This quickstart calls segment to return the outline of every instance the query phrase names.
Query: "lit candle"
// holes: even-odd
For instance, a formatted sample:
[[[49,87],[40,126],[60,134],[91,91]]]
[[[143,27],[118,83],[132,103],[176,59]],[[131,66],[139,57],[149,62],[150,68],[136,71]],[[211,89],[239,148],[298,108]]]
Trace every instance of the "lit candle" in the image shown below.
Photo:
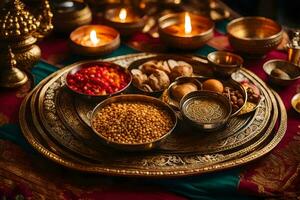
[[[170,32],[170,33],[175,35],[184,37],[188,37],[200,34],[206,30],[206,28],[202,26],[198,23],[193,21],[192,20],[189,13],[185,11],[184,16],[184,20],[180,20],[183,21],[165,28],[165,31]]]
[[[119,45],[120,41],[119,37],[119,33],[114,29],[110,27],[101,25],[87,25],[78,28],[71,33],[70,38],[72,42],[72,48],[77,52],[88,55],[88,54],[92,55],[98,55],[103,54],[117,48]]]
[[[114,22],[123,23],[130,23],[138,21],[139,19],[138,15],[135,14],[132,9],[122,8],[118,10],[116,11],[118,12],[116,12],[114,17],[110,19]]]
[[[160,39],[168,45],[168,46],[173,47],[180,49],[194,49],[198,48],[202,46],[213,36],[214,24],[211,20],[203,16],[186,12],[181,13],[175,13],[167,14],[159,18],[158,23],[158,28]]]
[[[100,37],[97,36],[97,32],[94,30],[92,30],[89,35],[90,36],[87,36],[83,37],[81,41],[79,42],[84,46],[95,47],[100,45]]]
[[[184,26],[185,30],[185,34],[190,34],[192,31],[191,19],[188,13],[186,11],[185,16],[185,22]]]
[[[111,35],[99,32],[93,29],[94,30],[89,31],[88,34],[83,34],[83,36],[81,37],[77,37],[75,41],[77,43],[83,45],[81,46],[92,47],[97,47],[102,46],[112,41],[113,39],[113,37]]]
[[[111,8],[105,11],[104,17],[105,21],[106,24],[117,29],[121,34],[123,36],[127,36],[142,30],[145,24],[145,19],[137,14],[131,7],[123,7],[121,8]]]
[[[127,10],[124,8],[122,8],[119,13],[119,19],[122,21],[120,22],[125,22],[127,17]]]

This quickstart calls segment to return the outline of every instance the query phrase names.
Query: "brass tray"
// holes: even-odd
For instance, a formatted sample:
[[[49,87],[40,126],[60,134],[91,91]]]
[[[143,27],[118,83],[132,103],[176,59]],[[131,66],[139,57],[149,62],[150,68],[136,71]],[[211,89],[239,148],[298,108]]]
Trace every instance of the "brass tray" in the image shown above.
[[[261,156],[272,149],[281,139],[285,131],[286,125],[286,111],[280,99],[278,97],[279,107],[273,94],[259,78],[243,68],[242,73],[253,82],[257,83],[265,98],[264,104],[254,113],[247,117],[245,124],[256,121],[252,118],[258,118],[260,123],[255,125],[265,124],[257,134],[252,134],[253,129],[247,130],[249,140],[241,134],[233,134],[218,138],[218,140],[228,142],[229,145],[211,145],[211,148],[186,148],[177,149],[173,146],[167,143],[162,146],[162,148],[153,152],[143,153],[126,153],[114,150],[108,147],[100,145],[89,131],[88,125],[84,122],[84,118],[78,114],[81,111],[77,109],[75,101],[70,101],[67,99],[69,94],[62,89],[58,89],[63,85],[63,81],[58,79],[73,66],[70,66],[53,74],[47,79],[41,82],[39,86],[25,99],[21,107],[20,114],[20,122],[23,133],[30,144],[47,157],[61,164],[71,168],[88,172],[93,172],[117,175],[148,176],[179,176],[212,171],[231,167],[248,162]],[[129,63],[133,60],[148,56],[154,56],[150,54],[135,54],[133,55],[125,56],[114,58],[113,61],[126,66],[123,62]],[[278,117],[278,107],[281,114],[279,119],[281,126],[278,130],[273,130]],[[54,113],[41,112],[45,105],[47,109],[53,111],[53,107],[56,109]],[[243,127],[238,127],[237,132],[247,128],[250,125]],[[83,129],[74,129],[73,123],[78,125]],[[266,109],[270,115],[261,115]],[[60,120],[60,129],[54,119]],[[213,138],[207,140],[207,144],[212,144]],[[46,122],[42,119],[49,119],[49,117],[53,119]],[[265,121],[262,117],[262,116],[267,116]],[[53,95],[56,90],[58,95]],[[56,134],[52,133],[55,128]],[[31,117],[27,116],[32,112]]]

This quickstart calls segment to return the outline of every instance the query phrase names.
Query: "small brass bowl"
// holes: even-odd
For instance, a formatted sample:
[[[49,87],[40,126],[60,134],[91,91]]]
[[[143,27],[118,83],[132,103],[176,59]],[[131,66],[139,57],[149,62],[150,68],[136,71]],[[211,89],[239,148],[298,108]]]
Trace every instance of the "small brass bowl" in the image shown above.
[[[82,2],[76,1],[66,0],[68,1],[56,2],[55,2],[51,5],[53,5],[53,23],[56,31],[66,33],[68,33],[80,26],[85,25],[91,23],[92,19],[92,13],[88,5],[87,4]]]
[[[284,86],[290,85],[291,84],[300,78],[300,67],[297,66],[291,63],[284,60],[275,59],[267,62],[263,65],[263,68],[265,72],[268,76],[271,82],[277,85]],[[282,77],[274,75],[273,70],[276,70],[274,69],[278,69],[285,73],[290,77],[288,78]]]
[[[208,40],[213,37],[214,23],[209,19],[203,16],[198,15],[190,13],[189,14],[191,18],[192,24],[192,28],[197,29],[201,29],[200,33],[190,35],[178,34],[172,32],[167,29],[174,25],[179,25],[184,24],[185,13],[174,13],[172,14],[168,14],[161,17],[158,21],[159,33],[161,40],[165,42],[169,46],[180,49],[196,49],[206,44]],[[182,26],[179,30],[184,29]]]
[[[138,14],[134,14],[134,16],[132,16],[132,20],[128,21],[123,21],[125,22],[114,20],[114,18],[118,17],[121,10],[119,9],[121,8],[111,8],[107,10],[106,11],[104,15],[105,24],[112,27],[116,29],[120,32],[121,36],[127,36],[131,35],[136,32],[140,31],[144,28],[145,24],[145,17],[139,16]],[[130,14],[134,12],[133,9],[128,7],[129,8],[124,8],[127,12],[127,17],[131,15]]]
[[[230,21],[227,26],[227,31],[230,43],[235,50],[246,55],[259,56],[263,55],[270,51],[274,49],[281,43],[283,36],[283,30],[281,25],[270,19],[262,17],[243,17]]]
[[[69,44],[72,51],[77,54],[87,56],[96,56],[105,55],[110,53],[117,49],[120,45],[120,35],[117,30],[114,29],[110,27],[102,25],[86,25],[78,28],[73,31],[70,35],[70,40]],[[105,35],[108,39],[109,41],[104,44],[97,46],[89,46],[81,44],[81,41],[83,37],[89,37],[89,35],[92,30],[94,30],[101,35]],[[101,36],[99,37],[100,41],[101,41]]]
[[[65,77],[65,82],[67,89],[77,96],[84,99],[94,101],[101,101],[111,96],[117,95],[123,93],[121,92],[125,92],[130,85],[132,81],[132,77],[128,70],[125,68],[121,66],[111,62],[98,61],[94,60],[96,61],[90,61],[82,62],[69,71]],[[79,92],[72,89],[68,83],[67,79],[69,74],[74,74],[80,70],[80,69],[94,66],[96,65],[105,65],[113,68],[117,68],[122,70],[128,77],[128,82],[126,86],[120,90],[116,92],[110,94],[102,95],[91,95]]]
[[[112,97],[105,100],[100,103],[96,106],[92,112],[91,117],[91,127],[96,134],[98,135],[101,140],[101,141],[110,146],[121,150],[132,151],[150,150],[159,146],[161,142],[171,134],[175,128],[177,124],[177,118],[175,112],[165,103],[156,98],[148,96],[135,94],[130,94],[126,95],[121,95]],[[139,102],[150,103],[155,105],[161,108],[166,111],[170,116],[173,122],[173,126],[169,131],[159,138],[152,141],[148,143],[140,143],[134,144],[124,143],[120,143],[113,141],[109,140],[95,129],[93,126],[93,119],[95,118],[95,114],[100,110],[106,106],[112,104],[110,103],[123,102]]]
[[[214,72],[217,76],[226,77],[230,77],[232,73],[233,73],[240,69],[243,63],[243,61],[242,57],[232,53],[223,51],[216,51],[209,54],[208,54],[207,58],[210,64],[213,66]]]
[[[299,93],[295,95],[294,95],[291,100],[291,104],[295,111],[299,113],[300,115],[300,93]]]
[[[231,115],[232,109],[231,104],[228,98],[223,95],[219,93],[208,91],[203,90],[201,91],[195,91],[190,93],[183,97],[180,103],[180,109],[183,116],[185,120],[193,126],[197,128],[207,132],[214,131],[220,129],[225,126],[226,123],[229,119]],[[201,119],[196,119],[196,117],[201,117]]]

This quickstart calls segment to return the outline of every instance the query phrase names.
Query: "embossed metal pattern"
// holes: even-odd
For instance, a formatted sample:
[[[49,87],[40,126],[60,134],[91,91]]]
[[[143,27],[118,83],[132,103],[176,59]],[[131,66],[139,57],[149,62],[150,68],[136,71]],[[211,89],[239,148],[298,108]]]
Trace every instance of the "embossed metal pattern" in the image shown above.
[[[45,156],[56,162],[73,169],[89,172],[117,175],[136,176],[162,176],[166,177],[173,176],[181,176],[219,170],[235,166],[246,163],[263,155],[275,147],[278,142],[282,139],[286,128],[286,111],[280,99],[276,96],[279,106],[277,106],[276,99],[272,93],[261,80],[247,70],[243,69],[243,74],[252,81],[256,82],[264,93],[265,98],[264,102],[256,112],[255,115],[259,119],[264,115],[258,114],[264,110],[264,109],[271,110],[265,127],[260,133],[243,145],[236,149],[229,151],[221,151],[218,153],[212,153],[186,152],[176,153],[162,151],[154,153],[137,155],[132,158],[123,158],[120,156],[110,158],[111,155],[118,155],[112,149],[106,148],[106,152],[102,147],[102,152],[105,156],[94,158],[92,156],[93,161],[85,155],[81,156],[83,151],[75,152],[65,147],[49,134],[48,127],[41,123],[41,119],[35,119],[34,121],[44,128],[45,134],[40,133],[31,122],[33,118],[39,118],[38,114],[27,117],[30,110],[29,102],[35,102],[39,103],[42,93],[44,84],[54,77],[63,75],[62,71],[59,71],[49,77],[49,79],[42,82],[34,91],[41,89],[38,95],[29,95],[24,101],[21,107],[20,114],[20,122],[21,128],[25,137],[32,146]],[[130,58],[136,59],[138,57],[149,56],[149,54],[136,54],[123,57],[113,58],[118,62],[130,62]],[[279,121],[280,125],[278,130],[273,131],[278,115],[278,107],[281,113]],[[98,156],[101,149],[94,147],[85,151],[89,151],[87,155],[94,155],[90,153],[96,151]],[[50,97],[56,84],[54,84],[54,87],[50,88],[50,93],[45,94],[45,102]],[[47,105],[52,114],[58,114],[53,112],[53,104],[48,101]],[[65,127],[66,121],[62,121],[65,130],[70,128]],[[39,108],[35,107],[37,113],[40,112]],[[82,144],[85,149],[87,145]],[[74,107],[73,112],[77,112]],[[75,136],[73,140],[78,140]],[[35,96],[36,99],[31,99]],[[248,122],[254,119],[251,118]],[[64,139],[71,139],[67,137]]]

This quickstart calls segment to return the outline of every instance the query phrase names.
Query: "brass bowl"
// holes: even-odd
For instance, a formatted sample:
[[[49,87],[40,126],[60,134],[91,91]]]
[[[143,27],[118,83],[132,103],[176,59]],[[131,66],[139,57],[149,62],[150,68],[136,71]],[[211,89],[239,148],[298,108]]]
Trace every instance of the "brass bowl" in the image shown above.
[[[167,44],[168,45],[175,48],[182,49],[196,49],[206,44],[208,40],[212,38],[213,36],[214,25],[213,21],[206,17],[190,13],[189,12],[193,26],[195,23],[204,30],[198,34],[188,36],[173,34],[166,30],[166,28],[177,24],[184,23],[184,21],[183,21],[185,13],[171,13],[173,14],[168,14],[161,17],[158,21],[159,33],[161,40]]]
[[[144,28],[145,24],[145,17],[140,16],[136,14],[136,18],[134,20],[127,22],[122,22],[111,20],[113,19],[117,16],[119,15],[120,9],[121,8],[111,8],[107,10],[106,11],[104,15],[104,23],[116,29],[120,32],[121,36],[127,36],[131,35],[136,32],[140,31]],[[133,9],[129,8],[126,8],[127,12],[133,12]]]
[[[170,84],[167,90],[165,91],[166,93],[165,95],[163,94],[162,98],[164,102],[168,103],[168,104],[177,109],[179,109],[180,105],[180,100],[175,98],[172,91],[172,88],[177,85],[187,83],[193,83],[197,88],[197,90],[202,90],[202,85],[200,81],[196,79],[198,78],[196,77],[178,77],[174,82]]]
[[[125,95],[121,95],[112,97],[105,100],[100,103],[93,109],[90,120],[91,122],[91,127],[96,134],[98,135],[101,140],[101,141],[110,146],[121,150],[132,151],[150,150],[159,146],[162,141],[170,135],[175,128],[177,124],[177,118],[175,112],[165,103],[156,98],[148,96],[135,94],[129,94]],[[106,106],[112,103],[119,102],[129,102],[127,101],[136,102],[141,102],[150,103],[155,105],[167,111],[171,117],[174,125],[173,126],[170,131],[164,134],[163,136],[148,143],[139,143],[135,144],[121,143],[109,140],[95,129],[92,122],[97,112]]]
[[[70,32],[76,28],[83,25],[90,24],[92,20],[92,13],[89,7],[86,3],[75,1],[64,1],[62,2],[55,2],[51,5],[53,5],[53,23],[56,31],[65,33],[69,33]]]
[[[267,62],[263,65],[263,68],[265,72],[268,76],[271,82],[277,85],[284,86],[290,85],[291,84],[300,78],[300,67],[297,66],[291,63],[284,60],[275,59]],[[282,77],[274,76],[271,72],[275,69],[279,69],[289,75],[290,79],[286,79]]]
[[[123,93],[121,92],[125,92],[130,85],[132,81],[132,77],[128,70],[125,68],[121,66],[111,62],[98,61],[94,60],[96,61],[90,61],[82,62],[69,71],[65,77],[65,80],[66,88],[70,91],[75,95],[79,97],[87,100],[96,101],[100,101],[105,99],[111,96],[117,95]],[[108,65],[111,67],[121,69],[129,78],[129,80],[126,86],[120,90],[116,92],[110,94],[102,95],[90,95],[73,90],[68,83],[67,78],[69,74],[74,74],[81,69],[93,66],[95,65]]]
[[[228,98],[223,95],[219,93],[208,91],[203,90],[201,91],[195,91],[190,93],[183,97],[180,103],[180,110],[185,120],[194,127],[204,131],[214,131],[220,129],[225,126],[231,115],[232,109],[231,104]],[[188,110],[191,105],[195,100],[202,101],[201,107],[191,109],[201,115],[202,119],[196,120]]]
[[[299,113],[300,115],[300,105],[299,107],[300,103],[300,93],[299,93],[295,95],[294,95],[291,100],[291,104],[295,111]]]
[[[261,56],[274,49],[281,43],[283,36],[283,30],[281,25],[270,19],[262,17],[243,17],[230,21],[227,26],[227,31],[230,43],[235,50],[239,52],[244,54]]]
[[[86,25],[78,28],[73,31],[70,35],[70,40],[69,45],[72,51],[77,54],[87,56],[96,56],[105,55],[110,53],[117,49],[120,45],[120,35],[117,30],[114,29],[110,27],[102,25]],[[99,46],[92,47],[90,46],[85,46],[79,43],[80,39],[90,33],[91,30],[95,30],[98,32],[111,38],[111,41],[103,45]]]
[[[248,97],[246,89],[244,88],[242,84],[232,79],[228,79],[224,80],[220,79],[216,79],[223,83],[224,88],[227,87],[234,89],[234,90],[238,90],[243,97],[244,103],[240,108],[234,111],[232,110],[231,116],[233,117],[239,115],[241,111],[245,106],[247,101],[248,101]],[[199,77],[195,77],[202,83],[207,80],[213,78]],[[225,96],[224,93],[223,95]]]
[[[232,53],[223,51],[214,51],[216,52],[209,53],[207,57],[208,60],[211,65],[212,65],[214,72],[217,76],[224,77],[230,77],[232,73],[233,73],[240,69],[243,64],[243,60],[242,57]]]

